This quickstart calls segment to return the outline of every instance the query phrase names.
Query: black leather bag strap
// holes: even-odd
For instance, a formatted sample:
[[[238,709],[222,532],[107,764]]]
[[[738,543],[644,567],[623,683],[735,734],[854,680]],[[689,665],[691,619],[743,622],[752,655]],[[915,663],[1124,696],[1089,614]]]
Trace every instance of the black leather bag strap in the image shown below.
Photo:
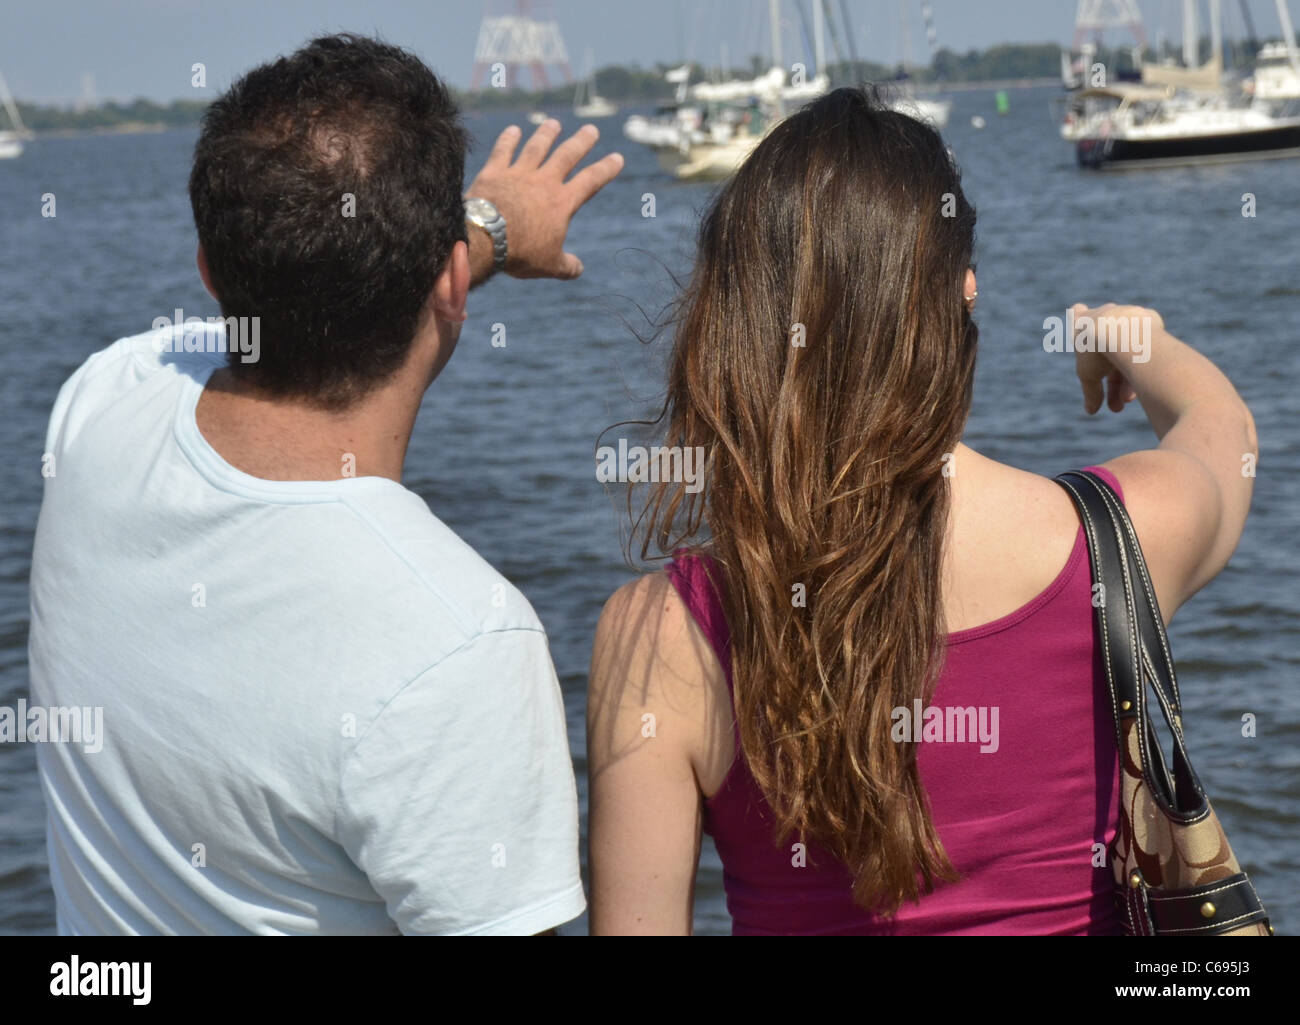
[[[1126,562],[1107,508],[1092,486],[1088,475],[1072,471],[1059,475],[1056,480],[1071,496],[1084,528],[1094,585],[1093,602],[1102,650],[1102,655],[1114,719],[1117,750],[1122,751],[1121,722],[1123,718],[1137,715],[1140,677],[1138,643],[1134,628],[1134,617],[1127,608],[1128,591],[1124,584]]]
[[[1152,797],[1172,822],[1192,824],[1210,815],[1210,805],[1188,759],[1180,723],[1180,700],[1164,624],[1135,531],[1118,495],[1103,478],[1091,473],[1071,471],[1056,478],[1073,500],[1085,530],[1094,585],[1094,607],[1121,758],[1125,720],[1134,718],[1143,778]],[[1266,913],[1245,871],[1186,889],[1151,888],[1141,883],[1142,871],[1134,870],[1140,885],[1118,886],[1129,931],[1136,935],[1214,935],[1260,922],[1271,932]],[[1149,713],[1148,690],[1154,698],[1172,738],[1172,774],[1167,765]]]
[[[1106,481],[1091,472],[1069,471],[1055,479],[1070,494],[1085,529],[1094,584],[1094,604],[1115,725],[1118,750],[1123,751],[1122,721],[1135,718],[1142,773],[1158,804],[1175,821],[1190,823],[1209,815],[1209,805],[1188,758],[1182,734],[1180,698],[1162,618],[1135,530],[1118,496]],[[1172,767],[1167,761],[1156,734],[1148,694],[1155,701],[1171,737]]]

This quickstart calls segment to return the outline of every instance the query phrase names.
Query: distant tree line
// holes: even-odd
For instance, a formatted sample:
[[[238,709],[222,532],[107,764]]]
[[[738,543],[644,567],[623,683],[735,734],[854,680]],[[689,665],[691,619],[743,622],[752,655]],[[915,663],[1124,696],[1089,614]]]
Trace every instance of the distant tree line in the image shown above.
[[[929,66],[908,68],[909,75],[918,82],[940,84],[1058,78],[1062,47],[1053,43],[1007,44],[959,53],[946,48],[936,51]],[[111,101],[86,109],[18,102],[17,106],[27,127],[36,132],[111,129],[138,124],[176,127],[197,124],[207,104],[206,100],[177,100],[163,104],[141,98],[128,103]],[[669,102],[675,87],[663,78],[670,65],[660,63],[649,69],[638,66],[609,66],[595,71],[596,92],[604,98],[625,104]],[[575,85],[569,82],[542,90],[523,89],[518,82],[507,88],[487,88],[475,91],[453,90],[466,111],[565,106],[573,102]],[[894,79],[902,69],[867,61],[829,63],[827,71],[834,86]],[[691,64],[691,82],[759,76],[768,69],[765,59],[754,55],[747,66],[723,70]],[[1113,72],[1137,67],[1129,49],[1100,50],[1094,58]],[[1230,63],[1249,64],[1253,59],[1253,44],[1228,43]],[[1209,38],[1200,46],[1203,61],[1209,54]],[[1140,55],[1143,60],[1155,60],[1155,55],[1148,51]]]
[[[930,67],[909,67],[909,76],[920,82],[960,82],[1059,77],[1061,47],[1057,44],[1023,44],[1000,46],[988,51],[970,51],[962,56],[946,49],[938,51]],[[672,65],[660,63],[651,68],[609,66],[595,71],[595,90],[601,97],[621,103],[662,103],[672,99],[674,86],[663,78]],[[458,99],[466,110],[544,108],[570,104],[573,100],[575,84],[556,85],[542,90],[526,90],[513,81],[510,88],[488,88],[459,94]],[[826,70],[834,86],[893,79],[901,73],[901,68],[861,60],[828,63]],[[748,66],[725,69],[691,63],[691,82],[758,77],[769,69],[766,59],[753,55]]]
[[[27,127],[35,132],[51,132],[75,130],[110,129],[132,124],[145,124],[175,127],[196,124],[207,105],[207,100],[177,100],[164,104],[141,98],[127,103],[109,101],[99,105],[82,109],[17,102],[19,113]]]

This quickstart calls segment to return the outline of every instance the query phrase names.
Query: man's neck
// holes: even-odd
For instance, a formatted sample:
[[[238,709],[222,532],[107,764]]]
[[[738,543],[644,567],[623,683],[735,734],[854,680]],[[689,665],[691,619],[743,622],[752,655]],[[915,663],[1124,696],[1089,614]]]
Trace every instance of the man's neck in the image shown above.
[[[225,368],[219,368],[211,377],[198,402],[195,417],[200,432],[221,457],[238,470],[261,479],[291,481],[341,479],[347,477],[378,476],[400,482],[406,450],[424,390],[411,374],[401,373],[394,380],[343,412],[332,412],[302,403],[266,396],[247,387]]]

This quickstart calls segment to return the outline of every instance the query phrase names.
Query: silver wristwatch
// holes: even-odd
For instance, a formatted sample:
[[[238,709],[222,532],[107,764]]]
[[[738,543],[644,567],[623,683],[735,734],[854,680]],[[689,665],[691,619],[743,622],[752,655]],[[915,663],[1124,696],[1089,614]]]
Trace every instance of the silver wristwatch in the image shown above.
[[[465,200],[465,214],[467,221],[487,231],[492,240],[494,256],[494,269],[499,271],[505,268],[507,253],[506,221],[494,204],[485,199],[475,197]]]

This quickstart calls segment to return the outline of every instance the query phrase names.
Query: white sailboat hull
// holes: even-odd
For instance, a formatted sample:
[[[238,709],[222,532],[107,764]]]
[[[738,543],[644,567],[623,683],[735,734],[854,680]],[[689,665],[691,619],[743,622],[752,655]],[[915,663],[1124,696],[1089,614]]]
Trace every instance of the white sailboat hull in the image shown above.
[[[22,140],[16,133],[7,131],[0,131],[0,159],[12,159],[18,157],[23,152],[24,146]]]
[[[1263,109],[1222,107],[1180,99],[1169,99],[1144,118],[1125,104],[1111,114],[1099,113],[1067,122],[1061,135],[1075,144],[1080,165],[1095,168],[1158,166],[1300,156],[1300,117],[1279,117]]]
[[[758,145],[761,135],[742,135],[723,143],[706,143],[694,146],[684,151],[659,151],[660,166],[674,175],[678,180],[692,182],[714,182],[726,180],[738,169]]]
[[[575,105],[574,112],[576,117],[586,119],[603,118],[615,116],[618,112],[618,108],[615,104],[600,97],[592,97],[591,102]]]
[[[896,111],[928,123],[941,130],[946,127],[950,117],[952,104],[946,100],[934,100],[909,96],[897,99],[891,103],[891,107]]]

